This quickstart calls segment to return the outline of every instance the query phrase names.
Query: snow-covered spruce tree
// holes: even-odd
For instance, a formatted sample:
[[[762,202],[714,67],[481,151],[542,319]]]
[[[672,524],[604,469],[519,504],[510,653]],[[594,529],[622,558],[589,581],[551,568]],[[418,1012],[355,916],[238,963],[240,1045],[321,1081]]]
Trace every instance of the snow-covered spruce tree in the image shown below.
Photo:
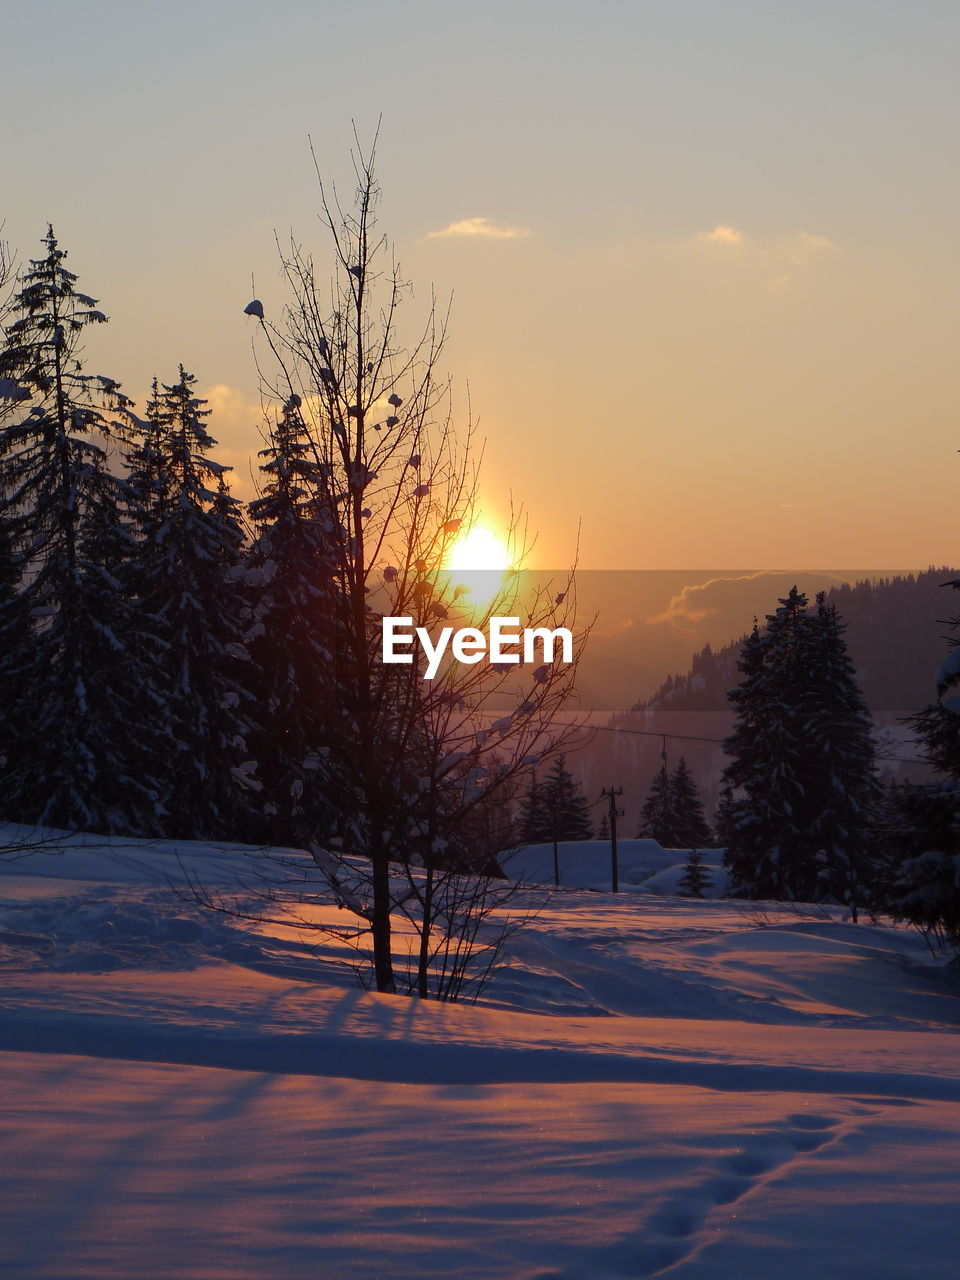
[[[251,731],[251,663],[243,638],[249,623],[249,608],[242,582],[245,567],[240,505],[227,491],[221,466],[207,456],[216,443],[204,424],[209,412],[195,393],[195,378],[181,367],[176,384],[156,386],[133,456],[133,485],[140,491],[142,540],[139,549],[139,583],[144,611],[156,621],[163,652],[151,682],[162,699],[158,728],[167,743],[166,764],[159,782],[168,810],[167,834],[183,838],[238,838],[244,829],[251,795],[259,785],[246,741]]]
[[[890,789],[884,808],[882,824],[876,835],[885,871],[880,907],[898,919],[907,920],[941,948],[947,947],[960,955],[960,792],[954,779],[922,785],[908,784]]]
[[[807,660],[809,624],[806,598],[793,588],[774,615],[768,615],[763,633],[756,627],[744,645],[738,666],[745,679],[729,696],[737,715],[734,731],[723,746],[731,762],[723,774],[725,782],[738,790],[734,827],[725,860],[731,874],[734,892],[746,897],[811,900],[816,890],[816,849],[811,847],[809,832],[814,817],[804,784],[811,771],[810,747],[800,731],[802,714],[797,707],[809,675]]]
[[[698,787],[687,766],[685,758],[681,756],[677,767],[670,780],[673,796],[673,808],[676,819],[679,842],[675,847],[694,849],[705,846],[710,842],[711,832],[705,818],[704,808]]]
[[[11,816],[13,812],[13,797],[6,793],[7,766],[18,737],[18,731],[14,718],[16,695],[21,679],[19,667],[29,661],[30,630],[29,619],[15,605],[21,573],[21,558],[15,551],[9,523],[11,514],[3,500],[5,495],[0,487],[0,813]],[[0,379],[0,429],[12,417],[18,403],[29,396],[29,392],[21,388],[8,376]],[[5,242],[0,241],[0,328],[6,323],[10,309],[8,290],[13,273],[10,255]]]
[[[683,876],[678,883],[678,891],[680,895],[698,898],[703,898],[706,891],[710,888],[712,879],[710,870],[705,865],[703,854],[699,848],[693,847],[690,852]]]
[[[593,835],[589,804],[580,787],[565,766],[565,757],[561,754],[553,761],[543,786],[542,797],[547,826],[550,840],[574,841],[591,839]]]
[[[132,518],[137,540],[145,550],[130,567],[130,589],[139,596],[148,593],[151,576],[155,571],[159,533],[169,514],[173,481],[169,455],[169,437],[170,417],[166,412],[158,379],[154,376],[143,419],[129,410],[124,452]]]
[[[19,678],[17,667],[28,656],[29,628],[23,615],[15,606],[16,594],[20,579],[20,558],[14,551],[12,536],[8,526],[10,515],[3,503],[4,494],[0,488],[0,788],[4,787],[6,766],[19,735],[12,718]],[[0,329],[7,323],[11,305],[9,292],[13,274],[12,258],[6,242],[0,240]],[[30,394],[7,376],[0,380],[0,430],[16,409],[17,404]],[[0,789],[0,814],[12,814],[12,798]]]
[[[892,793],[885,808],[888,829],[882,833],[887,854],[889,883],[884,907],[960,953],[960,640],[953,634],[948,637],[949,650],[936,676],[937,700],[906,721],[914,731],[923,753],[942,780],[929,786],[901,787]],[[947,619],[952,630],[960,629],[960,615]],[[960,590],[960,580],[952,580],[942,584]]]
[[[652,780],[647,796],[641,811],[637,838],[657,840],[663,847],[679,848],[678,839],[680,826],[674,803],[675,799],[671,778],[665,762]]]
[[[819,593],[814,621],[813,648],[804,700],[809,709],[804,728],[813,745],[817,766],[810,790],[819,803],[812,834],[818,849],[818,899],[849,905],[856,921],[859,906],[873,905],[880,878],[880,868],[871,853],[869,827],[880,793],[872,720],[858,684],[844,637],[845,626],[835,606],[826,604],[824,593]]]
[[[937,702],[927,706],[906,721],[915,731],[925,757],[939,775],[956,780],[960,778],[960,638],[955,634],[947,637],[949,649],[936,677]],[[955,632],[960,629],[960,615],[946,619],[946,624]],[[952,580],[942,585],[960,590],[960,580]]]
[[[13,540],[8,527],[10,518],[0,495],[0,814],[13,817],[16,810],[15,796],[11,790],[12,782],[9,775],[20,734],[20,717],[23,710],[20,699],[23,680],[31,664],[32,636],[29,616],[18,605],[17,593],[20,581],[21,557],[14,552]]]
[[[58,826],[116,832],[137,829],[137,815],[154,804],[140,766],[140,746],[130,729],[141,696],[142,656],[147,643],[139,613],[130,603],[122,586],[122,566],[132,553],[131,533],[122,513],[128,490],[109,470],[103,438],[111,429],[110,413],[124,413],[128,403],[114,380],[85,373],[80,358],[83,331],[107,320],[92,298],[79,291],[51,228],[44,240],[45,256],[29,263],[20,280],[0,357],[0,378],[13,392],[14,409],[0,424],[0,522],[21,578],[4,609],[4,665],[14,678],[9,714],[16,731],[16,752],[8,754],[4,787],[16,817]]]
[[[461,875],[466,817],[545,755],[555,753],[576,729],[550,726],[573,686],[576,664],[500,670],[489,664],[446,663],[434,679],[425,679],[422,657],[407,666],[382,663],[382,616],[407,617],[434,632],[447,620],[484,629],[491,615],[520,617],[520,627],[570,625],[573,597],[568,584],[525,600],[498,598],[471,610],[444,569],[449,548],[474,519],[476,471],[470,455],[470,426],[458,441],[453,430],[449,385],[437,375],[446,327],[432,306],[419,339],[405,347],[396,328],[407,289],[374,222],[378,195],[371,154],[355,159],[357,194],[353,207],[345,211],[320,183],[323,218],[333,246],[333,290],[319,283],[311,256],[294,243],[283,265],[292,296],[283,324],[271,324],[258,301],[248,306],[277,362],[273,393],[281,404],[299,395],[318,467],[314,500],[329,520],[325,535],[333,558],[332,678],[335,710],[327,741],[328,793],[335,804],[338,847],[361,860],[333,868],[318,854],[318,876],[361,921],[377,990],[398,990],[392,943],[393,913],[403,913],[416,938],[406,985],[418,994],[446,998],[463,993],[466,967],[485,956],[476,932],[490,897],[465,897]],[[486,709],[497,692],[514,708],[493,717]]]
[[[863,854],[868,811],[875,792],[874,751],[869,717],[859,692],[836,613],[819,601],[816,615],[808,612],[808,599],[794,587],[761,633],[757,627],[744,645],[739,666],[745,679],[729,696],[737,712],[736,725],[724,748],[731,761],[724,774],[724,783],[734,789],[726,858],[735,893],[746,897],[855,903],[862,895]]]
[[[285,401],[261,453],[261,489],[248,511],[256,533],[249,557],[247,579],[255,599],[252,625],[248,633],[260,725],[250,741],[263,789],[259,796],[262,840],[272,843],[306,843],[333,834],[333,816],[327,795],[325,757],[330,745],[334,702],[331,670],[335,640],[331,623],[334,611],[332,594],[333,566],[327,543],[331,517],[317,500],[324,490],[321,466],[303,416],[301,396],[292,393]]]

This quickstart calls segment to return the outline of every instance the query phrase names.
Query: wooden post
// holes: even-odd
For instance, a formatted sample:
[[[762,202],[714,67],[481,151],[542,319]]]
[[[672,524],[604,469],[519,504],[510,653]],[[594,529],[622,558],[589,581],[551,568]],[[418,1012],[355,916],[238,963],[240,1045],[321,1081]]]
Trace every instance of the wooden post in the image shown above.
[[[623,816],[624,810],[617,805],[617,798],[623,795],[623,788],[609,787],[611,788],[603,788],[601,795],[609,798],[609,811],[611,855],[612,889],[613,893],[619,893],[618,847],[617,842],[617,816]]]

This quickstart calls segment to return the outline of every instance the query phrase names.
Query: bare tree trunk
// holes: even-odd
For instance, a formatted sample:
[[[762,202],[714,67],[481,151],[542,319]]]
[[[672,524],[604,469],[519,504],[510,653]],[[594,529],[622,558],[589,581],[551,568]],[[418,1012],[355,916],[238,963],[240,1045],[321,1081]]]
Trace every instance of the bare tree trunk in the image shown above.
[[[420,997],[425,999],[429,997],[428,973],[430,957],[430,944],[432,933],[434,881],[434,870],[432,866],[427,866],[423,894],[417,977],[417,990]]]
[[[372,877],[373,901],[371,923],[376,991],[394,994],[396,989],[392,958],[391,908],[392,904],[389,880],[390,868],[388,858],[381,852],[372,859]]]

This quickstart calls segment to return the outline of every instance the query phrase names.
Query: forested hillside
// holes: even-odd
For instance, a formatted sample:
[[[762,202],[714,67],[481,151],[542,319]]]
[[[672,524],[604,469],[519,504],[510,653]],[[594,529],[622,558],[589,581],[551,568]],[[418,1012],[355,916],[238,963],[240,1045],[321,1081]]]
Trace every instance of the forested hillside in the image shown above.
[[[922,572],[841,585],[827,592],[826,602],[835,606],[846,625],[846,638],[865,697],[876,721],[883,722],[912,713],[935,698],[934,678],[943,658],[947,625],[943,620],[952,612],[953,603],[941,586],[958,572],[948,568],[932,568]],[[727,693],[738,682],[737,661],[743,639],[715,651],[708,645],[694,656],[688,673],[669,677],[651,698],[637,702],[632,710],[719,711],[727,710]]]

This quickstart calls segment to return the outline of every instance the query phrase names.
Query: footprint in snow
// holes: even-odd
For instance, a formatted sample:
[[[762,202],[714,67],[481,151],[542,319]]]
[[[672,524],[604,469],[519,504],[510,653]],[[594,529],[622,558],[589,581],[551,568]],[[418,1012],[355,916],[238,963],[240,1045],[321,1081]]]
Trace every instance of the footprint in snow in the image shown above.
[[[665,1203],[643,1227],[611,1245],[590,1253],[590,1264],[600,1264],[610,1276],[645,1278],[660,1276],[698,1252],[706,1241],[701,1234],[711,1213],[720,1207],[732,1205],[800,1157],[807,1156],[838,1140],[841,1119],[802,1111],[788,1116],[783,1123],[761,1132],[743,1135],[741,1149],[717,1159],[714,1173],[684,1193]],[[584,1271],[575,1269],[542,1274],[537,1280],[579,1280]]]

